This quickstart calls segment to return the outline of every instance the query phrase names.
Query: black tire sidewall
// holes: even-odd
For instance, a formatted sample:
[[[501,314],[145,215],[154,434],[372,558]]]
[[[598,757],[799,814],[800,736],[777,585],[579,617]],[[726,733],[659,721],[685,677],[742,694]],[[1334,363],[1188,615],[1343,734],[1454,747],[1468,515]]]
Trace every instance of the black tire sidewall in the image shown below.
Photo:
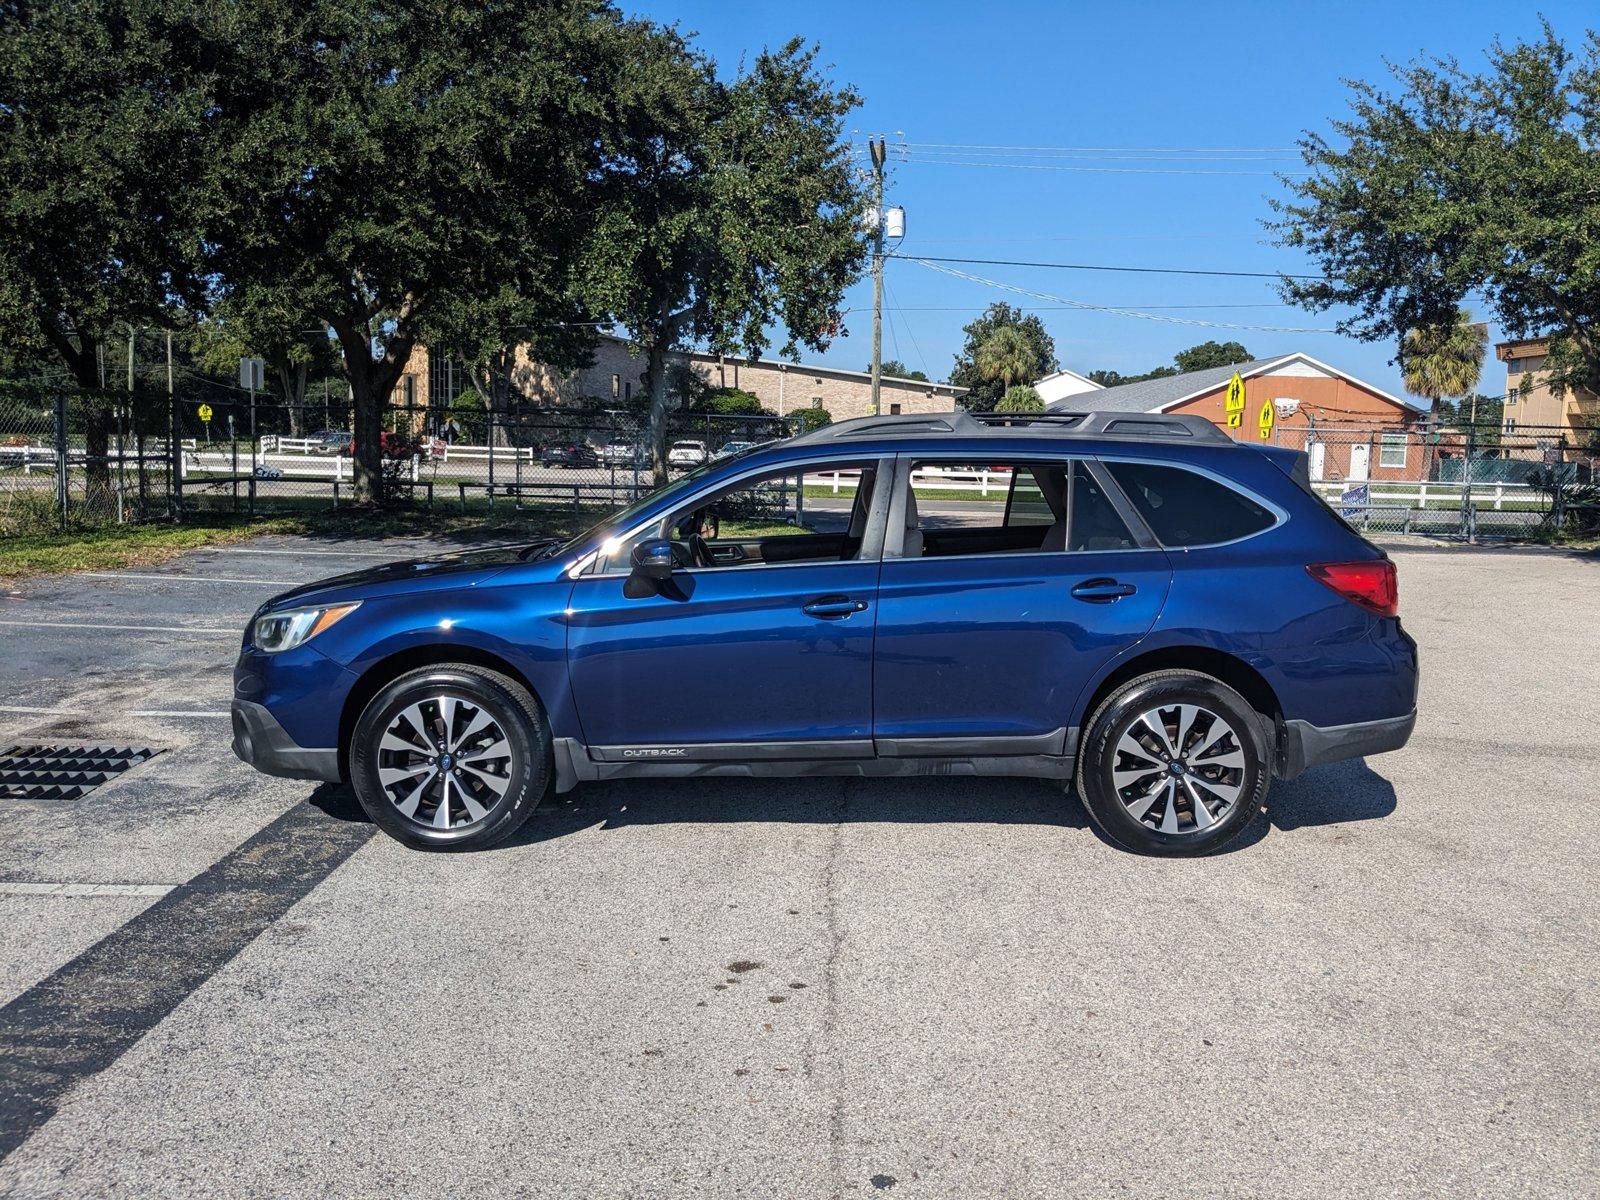
[[[350,778],[358,800],[370,819],[393,837],[416,848],[452,851],[487,848],[509,836],[526,820],[545,793],[552,773],[549,732],[536,703],[524,690],[503,677],[483,669],[445,666],[420,669],[403,675],[381,689],[366,706],[353,731],[349,757]],[[506,799],[488,820],[465,830],[434,832],[408,821],[396,811],[377,777],[377,744],[395,715],[412,703],[438,694],[446,686],[452,693],[483,704],[501,725],[516,755],[517,773]]]
[[[1114,843],[1133,852],[1163,856],[1201,856],[1217,851],[1240,835],[1260,811],[1271,779],[1270,759],[1261,716],[1233,689],[1210,676],[1186,672],[1170,672],[1135,680],[1107,700],[1093,719],[1079,760],[1077,779],[1080,796],[1096,824]],[[1135,719],[1150,708],[1181,703],[1195,704],[1212,709],[1226,718],[1246,744],[1246,785],[1237,804],[1212,827],[1200,833],[1173,835],[1153,830],[1131,816],[1116,794],[1109,775],[1115,745]]]

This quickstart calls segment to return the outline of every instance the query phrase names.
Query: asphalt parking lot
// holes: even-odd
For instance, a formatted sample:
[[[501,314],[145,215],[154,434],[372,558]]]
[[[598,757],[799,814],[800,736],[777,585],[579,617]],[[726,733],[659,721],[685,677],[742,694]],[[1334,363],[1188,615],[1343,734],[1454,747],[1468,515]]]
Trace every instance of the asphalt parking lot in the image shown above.
[[[941,779],[589,784],[540,811],[510,846],[473,856],[421,855],[376,835],[341,789],[260,777],[231,757],[226,710],[238,631],[259,601],[293,583],[436,545],[263,539],[139,570],[37,579],[0,591],[0,741],[146,745],[164,753],[79,801],[0,801],[0,1187],[16,1196],[868,1196],[1585,1196],[1600,1190],[1600,1013],[1596,747],[1600,742],[1600,559],[1544,551],[1399,550],[1404,620],[1422,645],[1423,703],[1414,741],[1400,753],[1321,769],[1273,790],[1268,813],[1228,854],[1198,862],[1135,858],[1098,840],[1073,797],[1034,781]]]

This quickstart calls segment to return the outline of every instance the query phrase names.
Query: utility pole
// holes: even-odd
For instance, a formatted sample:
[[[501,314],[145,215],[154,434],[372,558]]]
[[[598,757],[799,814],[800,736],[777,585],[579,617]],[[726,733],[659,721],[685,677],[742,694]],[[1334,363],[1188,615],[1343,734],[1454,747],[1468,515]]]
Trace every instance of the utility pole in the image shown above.
[[[869,140],[869,149],[874,171],[873,244],[872,274],[873,280],[873,322],[871,376],[871,410],[874,417],[880,413],[883,289],[885,220],[884,203],[884,168],[886,157],[886,142],[881,138],[876,141]]]

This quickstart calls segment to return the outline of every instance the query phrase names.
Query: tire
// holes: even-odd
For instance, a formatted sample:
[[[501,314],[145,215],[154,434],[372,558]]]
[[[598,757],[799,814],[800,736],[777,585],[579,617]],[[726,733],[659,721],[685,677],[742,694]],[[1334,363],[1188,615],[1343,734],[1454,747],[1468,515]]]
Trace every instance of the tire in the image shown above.
[[[1175,670],[1151,673],[1128,682],[1105,699],[1088,722],[1077,765],[1077,791],[1092,819],[1110,841],[1131,852],[1160,856],[1199,856],[1217,851],[1242,834],[1262,808],[1270,782],[1270,760],[1265,719],[1234,690],[1213,677],[1190,671]]]
[[[382,688],[369,702],[355,725],[349,750],[350,775],[357,798],[373,822],[400,841],[418,849],[481,850],[502,841],[520,828],[546,793],[553,773],[549,728],[539,704],[523,685],[497,672],[467,664],[442,664],[409,671]],[[454,741],[444,738],[447,716]]]

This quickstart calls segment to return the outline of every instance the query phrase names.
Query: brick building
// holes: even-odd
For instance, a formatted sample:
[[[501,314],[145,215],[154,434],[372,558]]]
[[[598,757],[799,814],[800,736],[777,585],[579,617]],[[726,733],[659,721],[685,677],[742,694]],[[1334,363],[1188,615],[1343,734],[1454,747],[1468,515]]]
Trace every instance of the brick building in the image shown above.
[[[1260,440],[1259,418],[1263,405],[1272,405],[1274,421],[1270,437],[1275,444],[1308,451],[1313,479],[1332,481],[1425,480],[1431,478],[1441,449],[1425,437],[1427,410],[1301,352],[1149,380],[1072,395],[1050,406],[1053,411],[1114,411],[1200,414],[1236,438]],[[1245,390],[1245,407],[1239,428],[1228,428],[1225,402],[1228,386],[1235,371],[1241,376]]]
[[[674,364],[689,368],[708,386],[736,388],[755,395],[767,409],[779,415],[790,415],[800,408],[824,408],[836,421],[870,414],[870,374],[863,372],[767,359],[751,360],[693,352],[673,354]],[[602,334],[592,365],[564,376],[528,359],[519,349],[513,373],[514,384],[523,395],[555,405],[592,402],[601,406],[621,406],[642,400],[645,361],[625,338]],[[419,345],[414,350],[394,395],[398,404],[444,406],[473,391],[461,365],[440,353]],[[967,388],[886,376],[881,379],[881,409],[884,414],[952,411]]]

